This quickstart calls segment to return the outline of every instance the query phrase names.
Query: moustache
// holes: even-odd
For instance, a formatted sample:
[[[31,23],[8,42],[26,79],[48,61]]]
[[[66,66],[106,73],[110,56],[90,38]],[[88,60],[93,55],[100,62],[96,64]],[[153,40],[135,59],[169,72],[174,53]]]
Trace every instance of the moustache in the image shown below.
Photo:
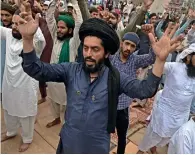
[[[96,60],[95,60],[90,57],[86,57],[84,60],[86,61],[84,62],[88,61],[96,63]]]
[[[124,53],[130,53],[130,51],[129,50],[125,50]]]
[[[2,19],[2,22],[10,22],[8,20],[4,19]]]
[[[12,32],[15,33],[19,33],[19,31],[15,29],[12,29]]]
[[[108,23],[109,25],[113,25],[112,22],[108,21]]]

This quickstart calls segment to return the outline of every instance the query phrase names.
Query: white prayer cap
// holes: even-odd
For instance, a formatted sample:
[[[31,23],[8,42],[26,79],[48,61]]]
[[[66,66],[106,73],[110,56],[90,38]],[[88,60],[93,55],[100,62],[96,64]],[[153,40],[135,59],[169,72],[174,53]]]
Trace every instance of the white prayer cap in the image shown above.
[[[62,4],[61,8],[62,7],[66,4],[63,3],[65,2],[61,0],[60,3]]]
[[[182,62],[182,58],[183,59],[194,52],[195,52],[195,42],[193,45],[192,43],[189,47],[189,48],[186,49],[179,55],[177,60],[180,62]]]
[[[64,1],[61,0],[59,6],[58,10],[61,12],[65,11],[65,5]]]
[[[45,5],[49,6],[50,5],[50,1],[45,1],[44,4]]]
[[[69,2],[67,6],[68,7],[73,7],[73,4]]]

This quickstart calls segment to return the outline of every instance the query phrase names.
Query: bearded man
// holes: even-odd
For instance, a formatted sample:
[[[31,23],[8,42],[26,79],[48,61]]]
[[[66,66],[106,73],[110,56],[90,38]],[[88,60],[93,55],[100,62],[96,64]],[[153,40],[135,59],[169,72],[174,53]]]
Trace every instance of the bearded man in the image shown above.
[[[56,82],[62,82],[66,85],[67,95],[67,109],[65,115],[66,122],[63,126],[60,135],[60,142],[56,153],[87,153],[91,154],[96,153],[108,154],[110,149],[110,133],[114,133],[115,129],[118,97],[122,92],[132,98],[147,98],[154,95],[159,84],[163,71],[164,64],[169,53],[178,46],[177,40],[171,41],[172,34],[176,31],[176,28],[173,29],[169,26],[165,34],[160,41],[156,42],[154,37],[151,33],[149,34],[153,48],[156,54],[156,58],[154,66],[151,72],[146,80],[141,81],[134,79],[133,81],[129,76],[124,73],[119,73],[111,64],[108,58],[110,54],[114,54],[119,48],[119,39],[114,29],[112,29],[104,20],[93,18],[83,22],[79,31],[79,36],[83,46],[84,63],[75,63],[67,62],[59,64],[50,64],[41,62],[36,56],[32,43],[32,38],[37,29],[39,16],[37,15],[35,20],[26,13],[24,19],[20,18],[19,30],[23,37],[24,53],[23,61],[24,60],[23,68],[27,74],[38,80],[47,82],[51,81]]]
[[[46,19],[48,26],[50,32],[54,43],[51,58],[50,63],[74,62],[76,58],[77,52],[80,42],[78,34],[79,29],[82,23],[83,22],[81,13],[78,4],[77,0],[73,0],[71,1],[76,14],[77,15],[73,14],[75,21],[72,16],[68,15],[59,15],[56,23],[56,20],[54,16],[54,13],[56,9],[57,0],[53,0],[48,10],[46,17]],[[60,106],[61,104],[63,107],[63,111],[65,110],[66,100],[66,96],[64,84],[56,83],[54,82],[50,83],[52,82],[48,83],[48,97],[50,100],[51,104],[51,109],[54,119],[54,120],[50,122],[45,126],[49,128],[53,126],[61,123],[60,114],[61,109]]]
[[[12,19],[14,12],[15,14],[16,8],[13,7],[7,3],[1,2],[1,25],[8,28],[11,28],[12,23]],[[4,71],[5,61],[6,49],[5,45],[6,47],[6,43],[5,40],[1,40],[1,74],[0,89],[2,93],[2,83]]]
[[[0,26],[1,38],[2,39],[6,40],[6,59],[4,75],[3,79],[2,96],[2,104],[4,111],[4,117],[7,131],[5,135],[3,135],[1,141],[4,141],[14,137],[17,135],[18,129],[21,125],[22,131],[21,135],[22,137],[22,142],[19,148],[20,153],[27,150],[32,142],[33,138],[34,127],[35,117],[37,114],[37,97],[38,82],[29,76],[23,71],[22,64],[22,60],[21,53],[23,49],[22,39],[22,35],[19,33],[18,28],[20,16],[15,14],[12,19],[12,29],[10,29]],[[41,53],[45,46],[45,39],[39,27],[34,36],[33,41],[33,47],[37,50],[37,54],[40,58]]]
[[[147,151],[151,148],[151,152],[156,154],[156,147],[162,147],[169,143],[170,139],[174,134],[181,126],[187,122],[190,114],[190,110],[193,98],[195,94],[195,44],[191,44],[189,48],[184,50],[178,57],[179,62],[174,62],[166,63],[164,68],[164,72],[166,76],[165,85],[161,95],[158,100],[154,105],[152,112],[152,117],[150,123],[147,128],[147,130],[143,139],[143,140],[139,146],[139,153]]]

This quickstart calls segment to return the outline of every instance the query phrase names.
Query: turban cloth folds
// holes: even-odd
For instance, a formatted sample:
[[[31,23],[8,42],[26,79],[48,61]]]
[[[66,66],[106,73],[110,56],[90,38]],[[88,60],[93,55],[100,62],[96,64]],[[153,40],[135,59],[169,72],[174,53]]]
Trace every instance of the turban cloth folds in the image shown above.
[[[100,19],[96,18],[92,18],[83,22],[83,23],[80,28],[79,33],[79,37],[82,43],[83,42],[84,42],[85,37],[90,36],[94,36],[102,40],[105,50],[106,51],[113,55],[114,54],[117,52],[120,46],[120,41],[118,36],[115,30],[109,26],[106,22]]]
[[[73,18],[71,16],[67,15],[59,15],[58,19],[57,17],[57,22],[60,21],[64,21],[62,22],[66,23],[67,27],[70,28],[74,28],[75,26],[75,22]]]

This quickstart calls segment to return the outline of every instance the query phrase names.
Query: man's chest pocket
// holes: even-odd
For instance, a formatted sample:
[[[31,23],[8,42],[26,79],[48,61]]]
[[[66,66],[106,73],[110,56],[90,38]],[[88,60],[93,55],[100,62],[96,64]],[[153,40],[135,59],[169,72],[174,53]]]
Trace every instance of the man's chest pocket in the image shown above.
[[[108,103],[106,102],[108,99],[108,90],[106,89],[104,89],[96,93],[95,92],[91,94],[91,101],[94,103],[106,103],[104,102]]]
[[[87,91],[83,89],[74,88],[74,90],[73,88],[70,94],[68,94],[67,98],[69,98],[70,97],[74,105],[75,104],[79,104],[83,103],[86,99],[86,97]]]

